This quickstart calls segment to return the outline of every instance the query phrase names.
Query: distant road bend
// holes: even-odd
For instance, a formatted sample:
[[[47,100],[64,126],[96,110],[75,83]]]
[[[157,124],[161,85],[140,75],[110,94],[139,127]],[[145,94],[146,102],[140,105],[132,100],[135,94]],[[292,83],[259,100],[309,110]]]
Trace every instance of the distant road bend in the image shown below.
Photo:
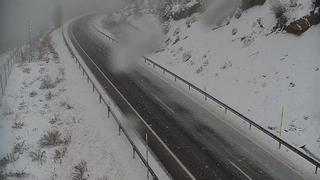
[[[129,116],[137,116],[128,105],[124,103],[119,94],[97,69],[93,62],[102,70],[104,74],[116,87],[123,96],[161,139],[174,154],[192,176],[192,177],[179,174],[178,167],[173,165],[168,159],[167,155],[154,146],[150,146],[153,152],[158,158],[174,179],[201,179],[250,180],[254,179],[261,180],[267,179],[296,180],[303,178],[282,162],[278,160],[244,136],[236,131],[168,83],[142,67],[137,66],[136,69],[128,73],[113,73],[109,65],[110,61],[109,49],[105,47],[105,41],[96,37],[88,23],[93,16],[87,16],[76,21],[71,24],[68,29],[69,35],[73,44],[87,65],[102,85],[111,96],[123,113]],[[138,132],[144,138],[143,129],[139,129]],[[156,144],[156,142],[150,142],[150,144]]]

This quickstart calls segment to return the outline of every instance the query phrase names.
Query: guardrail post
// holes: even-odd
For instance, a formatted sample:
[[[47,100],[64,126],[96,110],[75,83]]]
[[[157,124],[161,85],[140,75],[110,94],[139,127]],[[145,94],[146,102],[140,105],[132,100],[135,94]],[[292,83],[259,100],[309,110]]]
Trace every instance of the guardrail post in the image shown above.
[[[175,74],[174,79],[175,77],[175,81],[176,83],[177,76]]]
[[[281,142],[279,142],[279,149],[281,149]]]
[[[4,65],[4,69],[3,67],[5,75],[4,78],[5,83],[4,81],[5,87],[7,84],[7,76],[5,64]]]
[[[94,85],[92,81],[92,88],[94,94]]]
[[[134,146],[132,146],[133,152],[133,159],[135,159],[135,150]]]
[[[100,94],[99,96],[99,102],[101,105],[102,102],[102,98]]]
[[[149,159],[148,156],[149,152],[148,151],[148,136],[147,132],[145,136],[146,140],[145,138],[146,142],[146,160],[147,166],[149,166],[148,159]],[[147,177],[149,180],[149,170],[147,167]]]
[[[10,71],[10,61],[11,60],[7,61],[8,74],[8,78],[9,77]]]
[[[316,175],[319,167],[317,166],[316,166],[315,173]]]
[[[4,94],[4,89],[3,84],[2,75],[0,73],[0,77],[1,87],[1,93],[3,97]]]
[[[253,124],[249,123],[249,129],[251,130],[252,125]]]
[[[119,123],[118,126],[118,135],[121,136],[121,127]]]
[[[110,118],[110,110],[111,112],[110,106],[107,106],[108,112],[108,118]]]
[[[227,108],[225,106],[225,114],[227,114]]]

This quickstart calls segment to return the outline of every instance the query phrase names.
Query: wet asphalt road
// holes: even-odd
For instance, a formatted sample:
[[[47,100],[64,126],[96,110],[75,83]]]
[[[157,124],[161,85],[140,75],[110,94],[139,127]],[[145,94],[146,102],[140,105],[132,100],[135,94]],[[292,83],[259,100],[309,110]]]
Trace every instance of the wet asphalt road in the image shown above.
[[[69,33],[74,45],[88,66],[122,111],[124,113],[129,116],[136,116],[129,106],[123,101],[119,95],[96,69],[86,55],[88,54],[93,61],[98,65],[103,72],[141,116],[152,128],[191,173],[197,179],[225,179],[229,180],[236,179],[287,179],[293,180],[302,178],[289,168],[242,135],[228,126],[223,121],[219,119],[168,83],[162,80],[146,69],[138,66],[131,73],[113,73],[110,66],[110,56],[109,50],[103,41],[95,36],[87,23],[91,16],[75,21],[71,26]],[[175,179],[185,179],[186,177],[179,175],[178,167],[174,164],[167,160],[165,153],[151,143],[151,148],[161,162]],[[143,138],[145,132],[142,128],[138,130]],[[77,47],[76,40],[82,47]],[[83,48],[86,54],[82,52]]]

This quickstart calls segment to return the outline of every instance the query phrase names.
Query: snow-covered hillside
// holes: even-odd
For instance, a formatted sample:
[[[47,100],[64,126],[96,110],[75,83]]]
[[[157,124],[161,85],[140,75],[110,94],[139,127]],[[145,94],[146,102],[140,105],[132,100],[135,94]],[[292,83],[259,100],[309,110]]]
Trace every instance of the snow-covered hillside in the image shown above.
[[[213,26],[204,21],[206,14],[194,14],[188,18],[177,21],[171,20],[169,24],[169,31],[162,39],[162,47],[155,53],[148,56],[153,60],[196,85],[264,127],[273,133],[279,135],[280,133],[281,115],[283,110],[283,124],[281,137],[298,147],[303,147],[301,150],[318,159],[320,158],[320,97],[318,93],[320,89],[320,54],[319,50],[320,44],[320,25],[313,26],[299,37],[273,28],[278,24],[271,7],[274,1],[268,0],[261,6],[256,6],[242,12],[241,16],[231,18],[229,22],[220,27]],[[311,0],[299,0],[295,1],[281,0],[281,2],[286,9],[287,24],[309,14],[313,9]],[[127,14],[120,17],[116,12],[114,16],[120,21],[125,21],[127,15],[128,22],[142,29],[132,16]],[[111,32],[118,34],[119,30],[110,27]],[[103,28],[109,28],[105,24]]]
[[[320,159],[320,98],[318,94],[320,90],[320,54],[319,50],[320,44],[320,25],[314,26],[300,36],[279,32],[271,33],[276,21],[268,3],[262,6],[257,6],[243,12],[239,19],[232,18],[230,24],[214,30],[204,25],[201,21],[201,15],[195,15],[191,18],[170,22],[170,30],[163,41],[164,47],[160,52],[155,53],[151,57],[165,67],[190,81],[199,87],[205,89],[211,94],[274,133],[279,134],[281,114],[284,108],[284,123],[282,137],[299,147],[303,145]],[[302,5],[290,12],[292,19],[297,19],[309,13],[311,1],[303,1]],[[194,22],[189,29],[187,23],[192,18]]]

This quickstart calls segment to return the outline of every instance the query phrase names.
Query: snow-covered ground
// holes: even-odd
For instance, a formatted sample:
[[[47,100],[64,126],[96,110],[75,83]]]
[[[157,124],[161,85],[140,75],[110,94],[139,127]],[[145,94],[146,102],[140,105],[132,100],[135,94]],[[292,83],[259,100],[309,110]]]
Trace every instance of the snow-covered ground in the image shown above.
[[[278,134],[280,126],[282,107],[284,111],[284,120],[282,138],[287,139],[298,147],[305,145],[306,148],[320,158],[320,112],[319,108],[320,102],[320,82],[320,62],[319,58],[320,34],[320,25],[313,27],[299,37],[284,33],[270,33],[276,22],[267,2],[263,7],[255,7],[244,12],[239,19],[232,19],[229,25],[213,30],[204,27],[202,23],[198,21],[192,24],[188,29],[185,20],[171,23],[171,28],[165,39],[168,45],[160,52],[152,55],[154,60],[170,70],[185,78],[199,87],[205,89],[211,94],[274,133]],[[264,27],[259,27],[259,20]],[[305,15],[298,10],[297,14]],[[238,32],[232,35],[233,30]],[[174,43],[179,38],[178,42]]]
[[[170,30],[163,38],[161,50],[148,56],[153,60],[199,87],[275,134],[280,135],[281,115],[283,111],[283,123],[281,133],[281,137],[316,159],[320,159],[320,111],[319,107],[320,103],[320,82],[320,58],[320,25],[313,26],[301,36],[297,36],[283,32],[272,32],[276,22],[269,0],[262,6],[257,6],[244,11],[239,19],[232,18],[229,24],[216,29],[210,28],[202,22],[202,14],[196,14],[189,18],[170,22]],[[311,9],[311,0],[300,0],[297,7],[289,7],[287,13],[289,22],[298,19],[307,14]],[[99,21],[97,27],[103,27]],[[128,16],[129,20],[134,18]],[[134,20],[129,22],[135,24]],[[281,2],[290,2],[284,0]]]
[[[89,179],[146,179],[146,170],[140,161],[132,158],[132,149],[124,137],[117,134],[117,127],[112,119],[108,119],[105,106],[100,105],[96,95],[92,94],[92,90],[81,75],[67,49],[62,39],[61,30],[57,30],[51,34],[53,43],[58,57],[47,51],[48,61],[35,61],[31,63],[19,63],[15,65],[3,98],[0,107],[0,175],[15,179],[19,176],[24,176],[28,179],[71,179],[76,175],[81,175],[79,168],[84,170],[83,176]],[[45,141],[44,134],[57,131],[56,142]]]

